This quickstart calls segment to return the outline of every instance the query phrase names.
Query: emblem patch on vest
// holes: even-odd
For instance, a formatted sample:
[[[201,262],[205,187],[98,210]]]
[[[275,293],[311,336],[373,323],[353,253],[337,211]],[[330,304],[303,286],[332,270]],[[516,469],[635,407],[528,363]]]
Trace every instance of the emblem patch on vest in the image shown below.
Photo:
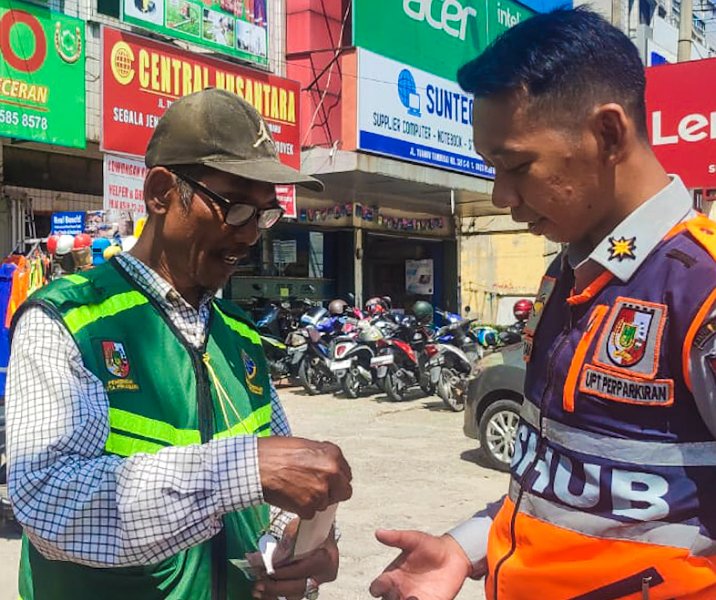
[[[639,300],[619,297],[615,303],[596,349],[595,363],[606,368],[644,377],[653,377],[657,373],[661,343],[667,310],[666,306]]]
[[[263,387],[258,385],[254,381],[258,374],[258,367],[256,363],[243,349],[241,353],[245,369],[247,386],[252,393],[261,395],[263,392]]]
[[[103,353],[105,361],[105,365],[109,373],[119,378],[124,378],[128,377],[130,370],[130,364],[126,352],[122,343],[111,341],[103,341],[102,344]]]
[[[556,279],[545,275],[542,279],[538,292],[535,298],[530,316],[525,325],[524,331],[528,336],[533,336],[536,330],[545,308],[554,290],[556,283]]]
[[[716,318],[710,320],[702,325],[696,333],[693,344],[697,349],[703,350],[708,342],[716,333]]]
[[[529,317],[524,327],[523,346],[523,360],[529,363],[533,348],[533,338],[543,314],[545,308],[553,292],[556,285],[556,279],[545,275],[543,277]]]
[[[109,341],[102,341],[102,352],[106,369],[115,379],[109,379],[106,386],[108,392],[119,391],[138,391],[139,387],[134,380],[128,378],[131,368],[129,360],[124,346],[121,342]]]
[[[636,237],[627,238],[623,237],[617,239],[610,236],[609,241],[610,245],[609,250],[609,261],[616,260],[620,262],[626,259],[635,260],[636,258]]]

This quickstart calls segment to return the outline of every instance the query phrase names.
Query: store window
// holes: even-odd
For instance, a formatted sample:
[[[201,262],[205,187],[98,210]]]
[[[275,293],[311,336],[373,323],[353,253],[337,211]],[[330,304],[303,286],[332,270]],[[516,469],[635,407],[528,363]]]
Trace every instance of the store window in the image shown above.
[[[101,14],[119,19],[120,17],[120,0],[98,0],[97,5],[97,12]]]

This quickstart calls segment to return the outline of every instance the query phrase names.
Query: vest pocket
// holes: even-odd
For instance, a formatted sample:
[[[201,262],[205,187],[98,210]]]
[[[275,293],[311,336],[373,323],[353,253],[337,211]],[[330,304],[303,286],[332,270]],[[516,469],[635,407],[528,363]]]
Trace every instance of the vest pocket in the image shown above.
[[[664,582],[663,578],[656,568],[652,567],[641,572],[618,581],[611,583],[589,592],[572,598],[571,600],[617,600],[633,594],[642,593],[643,598],[649,598],[649,590]]]

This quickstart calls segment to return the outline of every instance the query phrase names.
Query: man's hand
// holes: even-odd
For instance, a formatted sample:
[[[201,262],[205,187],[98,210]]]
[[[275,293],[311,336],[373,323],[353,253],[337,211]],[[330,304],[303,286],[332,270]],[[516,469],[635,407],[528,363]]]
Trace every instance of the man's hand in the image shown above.
[[[275,567],[275,573],[270,576],[265,575],[256,582],[253,589],[252,597],[257,600],[275,600],[282,596],[290,600],[298,600],[304,597],[307,583],[307,578],[311,577],[318,584],[336,580],[339,564],[339,553],[333,529],[324,544],[309,554],[297,560],[280,565],[281,557],[277,556],[279,566]],[[277,554],[282,551],[284,539],[295,537],[296,528],[289,526],[279,547]],[[292,547],[292,539],[286,547]],[[294,521],[291,525],[298,522]]]
[[[297,514],[302,518],[311,519],[317,511],[326,509],[329,505],[349,499],[352,494],[351,482],[352,476],[351,470],[339,447],[329,442],[320,442],[294,437],[272,436],[258,439],[258,450],[259,470],[265,501],[270,504]]]
[[[458,543],[449,534],[438,537],[416,531],[377,530],[376,538],[385,545],[401,549],[401,553],[370,586],[370,592],[372,596],[390,600],[452,600],[459,592],[472,570],[469,560]]]

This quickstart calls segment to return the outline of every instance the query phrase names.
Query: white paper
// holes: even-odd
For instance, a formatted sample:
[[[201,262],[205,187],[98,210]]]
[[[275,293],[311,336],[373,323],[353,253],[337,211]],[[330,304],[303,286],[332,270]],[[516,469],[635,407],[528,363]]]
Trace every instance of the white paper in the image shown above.
[[[328,537],[334,524],[338,504],[330,505],[326,510],[318,512],[311,520],[301,520],[299,524],[298,531],[294,548],[294,558],[298,558],[311,552],[316,549],[324,543]]]
[[[275,573],[273,565],[273,557],[278,545],[276,538],[270,534],[263,534],[258,541],[258,546],[267,574],[272,575]]]

